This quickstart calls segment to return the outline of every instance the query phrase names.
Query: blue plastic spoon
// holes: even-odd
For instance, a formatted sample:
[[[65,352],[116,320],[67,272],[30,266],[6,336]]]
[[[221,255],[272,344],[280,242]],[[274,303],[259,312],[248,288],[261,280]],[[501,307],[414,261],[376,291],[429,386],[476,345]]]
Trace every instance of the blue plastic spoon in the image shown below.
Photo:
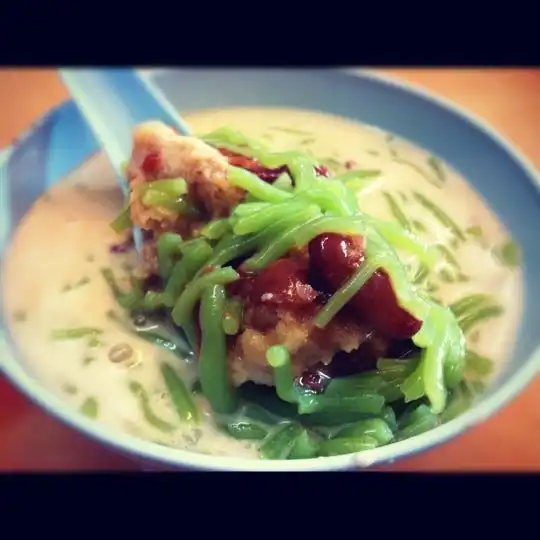
[[[60,69],[60,76],[77,106],[107,155],[115,171],[125,196],[129,191],[121,168],[131,155],[133,130],[140,123],[151,120],[159,120],[174,127],[183,135],[190,135],[189,127],[158,88],[149,81],[141,77],[135,70],[127,68],[118,69]],[[140,230],[134,229],[134,239],[136,248],[139,252],[142,245],[142,235]]]

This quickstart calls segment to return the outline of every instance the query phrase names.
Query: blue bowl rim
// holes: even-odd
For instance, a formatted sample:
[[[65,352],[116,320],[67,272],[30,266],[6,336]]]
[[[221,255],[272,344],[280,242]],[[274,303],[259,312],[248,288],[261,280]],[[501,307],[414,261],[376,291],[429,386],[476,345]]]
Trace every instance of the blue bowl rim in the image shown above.
[[[468,411],[450,422],[416,437],[360,453],[314,459],[288,461],[284,460],[269,461],[200,454],[158,445],[146,441],[86,418],[33,378],[11,354],[2,359],[2,370],[7,379],[26,396],[44,410],[67,425],[104,444],[140,460],[172,467],[220,471],[325,471],[367,467],[394,461],[429,449],[459,435],[473,425],[481,423],[515,398],[540,373],[540,345],[518,370],[491,396],[484,399]],[[478,130],[496,142],[529,176],[536,188],[540,190],[540,176],[530,161],[516,148],[483,119],[463,109],[453,102],[418,85],[369,70],[346,69],[341,71],[355,77],[373,79],[378,83],[395,87],[403,92],[414,95],[445,109],[462,120],[469,122]],[[41,119],[66,106],[72,100],[67,100],[43,114]],[[153,76],[147,72],[144,76]]]

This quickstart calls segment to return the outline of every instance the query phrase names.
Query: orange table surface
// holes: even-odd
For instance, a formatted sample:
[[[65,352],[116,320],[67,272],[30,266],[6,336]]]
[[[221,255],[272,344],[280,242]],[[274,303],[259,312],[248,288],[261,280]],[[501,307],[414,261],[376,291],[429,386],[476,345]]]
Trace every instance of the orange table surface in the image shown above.
[[[423,86],[448,98],[485,119],[517,146],[540,168],[540,70],[471,70],[416,69],[412,70],[389,70],[385,72]],[[62,424],[36,407],[6,381],[0,378],[0,471],[58,471],[137,470],[140,466],[131,459],[113,452]],[[513,402],[489,420],[440,447],[377,469],[399,471],[540,471],[540,380],[537,379]],[[0,125],[0,147],[8,144],[35,119],[68,97],[54,70],[0,70],[0,102],[4,103]]]

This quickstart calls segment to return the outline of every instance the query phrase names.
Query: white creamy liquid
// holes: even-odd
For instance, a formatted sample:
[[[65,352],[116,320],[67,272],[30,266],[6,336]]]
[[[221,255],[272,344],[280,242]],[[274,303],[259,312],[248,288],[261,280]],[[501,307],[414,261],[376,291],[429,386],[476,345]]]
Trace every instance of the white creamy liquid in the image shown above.
[[[119,276],[126,275],[125,266],[136,261],[133,255],[110,255],[109,246],[119,240],[109,226],[122,205],[122,197],[105,157],[97,156],[38,200],[19,227],[5,261],[3,289],[4,309],[14,337],[30,371],[50,389],[64,398],[69,406],[80,407],[89,397],[97,401],[97,419],[111,426],[159,443],[200,452],[239,457],[257,457],[256,444],[234,440],[215,429],[205,401],[197,397],[198,406],[205,412],[202,424],[195,430],[181,423],[172,407],[159,371],[160,362],[167,362],[176,369],[188,385],[196,378],[195,366],[181,361],[171,353],[128,333],[106,315],[109,310],[120,311],[100,273],[100,268],[109,267]],[[427,153],[377,130],[329,115],[300,110],[239,108],[203,111],[184,115],[198,135],[222,126],[231,126],[268,144],[271,149],[283,150],[301,147],[322,158],[356,163],[353,168],[380,169],[383,173],[359,197],[360,209],[379,218],[394,219],[382,191],[390,192],[411,220],[421,221],[428,233],[419,234],[428,242],[448,242],[451,237],[448,230],[411,196],[413,190],[432,200],[463,229],[480,226],[490,245],[472,239],[454,252],[462,271],[470,280],[460,283],[437,283],[436,298],[448,304],[470,293],[489,293],[505,308],[504,315],[481,324],[469,337],[475,351],[501,364],[513,343],[521,308],[521,274],[500,264],[489,249],[505,241],[508,234],[484,203],[455,172],[444,166],[446,180],[444,188],[434,187],[425,177],[435,178],[435,171],[429,166]],[[150,396],[152,409],[160,418],[177,427],[173,433],[162,433],[145,420],[139,402],[127,388],[131,380],[140,382]],[[100,346],[90,347],[87,339],[55,340],[50,337],[53,330],[74,327],[93,327],[101,329]],[[109,348],[118,343],[130,344],[135,353],[128,363],[112,363],[108,357]]]

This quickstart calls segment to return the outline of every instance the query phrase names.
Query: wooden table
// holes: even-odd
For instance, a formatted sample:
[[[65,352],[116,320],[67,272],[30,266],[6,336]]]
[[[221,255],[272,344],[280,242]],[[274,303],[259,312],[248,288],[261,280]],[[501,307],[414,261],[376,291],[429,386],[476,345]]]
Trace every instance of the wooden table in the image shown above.
[[[453,100],[486,119],[522,150],[540,168],[540,70],[392,70],[392,74],[422,85]],[[37,408],[7,383],[0,379],[0,471],[61,470],[135,470],[139,468],[132,460],[111,452],[60,423]],[[535,380],[520,397],[491,419],[441,447],[381,469],[416,471],[446,471],[483,470],[540,471],[540,380]],[[66,98],[67,94],[53,70],[5,70],[0,72],[0,102],[4,103],[0,125],[0,147],[9,143],[17,134],[48,109]]]

